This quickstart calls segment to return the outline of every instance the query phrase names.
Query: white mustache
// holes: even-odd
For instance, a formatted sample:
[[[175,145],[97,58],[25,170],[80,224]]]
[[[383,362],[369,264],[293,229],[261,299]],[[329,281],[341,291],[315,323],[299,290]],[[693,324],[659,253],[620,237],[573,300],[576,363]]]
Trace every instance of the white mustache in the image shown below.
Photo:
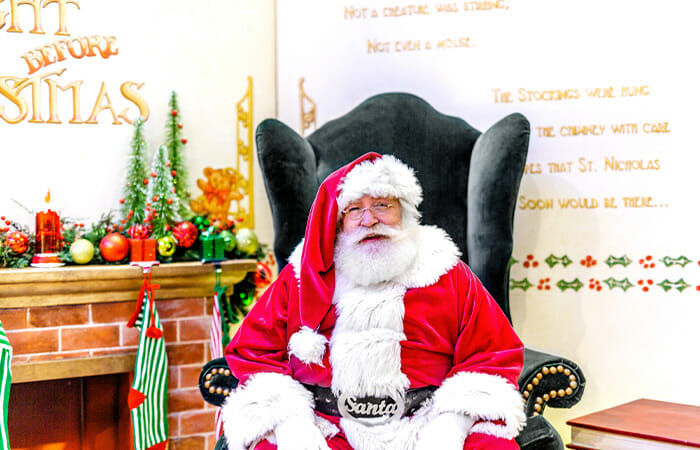
[[[391,226],[382,223],[378,223],[370,227],[360,227],[353,231],[348,235],[345,236],[349,242],[353,244],[358,244],[367,237],[374,235],[379,235],[394,238],[402,234],[402,230],[399,228]]]

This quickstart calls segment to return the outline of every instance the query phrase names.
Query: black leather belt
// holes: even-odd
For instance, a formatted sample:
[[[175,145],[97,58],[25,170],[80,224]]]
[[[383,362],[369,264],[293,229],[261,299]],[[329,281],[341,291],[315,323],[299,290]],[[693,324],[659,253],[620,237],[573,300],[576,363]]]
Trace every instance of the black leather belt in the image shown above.
[[[438,387],[432,386],[410,389],[396,396],[380,397],[367,396],[361,397],[341,395],[340,397],[335,396],[330,388],[316,385],[305,385],[306,388],[313,393],[316,411],[328,415],[348,418],[369,424],[377,424],[384,423],[394,418],[411,416],[432,394]]]

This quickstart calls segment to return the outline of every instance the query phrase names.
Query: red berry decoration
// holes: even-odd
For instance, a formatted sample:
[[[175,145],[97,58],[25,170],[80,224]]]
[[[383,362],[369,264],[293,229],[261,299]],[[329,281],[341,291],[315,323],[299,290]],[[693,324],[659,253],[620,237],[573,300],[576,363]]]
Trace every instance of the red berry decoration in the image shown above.
[[[171,112],[172,116],[176,116],[178,115],[178,111],[176,110],[174,110]]]
[[[9,247],[14,253],[21,254],[27,251],[29,243],[28,237],[24,233],[17,231],[15,231],[8,234],[5,240],[5,246]]]
[[[149,180],[145,178],[144,177],[143,184],[146,185],[149,183]]]
[[[187,139],[184,138],[181,140],[182,144],[186,144],[187,143]]]
[[[125,199],[123,198],[122,197],[119,201],[120,204],[124,204],[125,203]]]
[[[122,260],[128,255],[130,247],[128,239],[119,233],[110,233],[102,239],[99,246],[102,257],[107,261],[113,262]]]
[[[175,177],[177,173],[174,169],[173,171],[172,169],[171,174],[174,178]]]
[[[173,203],[173,200],[170,198],[167,199],[167,204],[170,205]]]
[[[192,222],[186,221],[178,224],[174,227],[172,233],[174,238],[178,241],[178,245],[182,247],[187,248],[191,247],[196,241],[198,234],[198,229]]]
[[[140,224],[133,224],[128,230],[129,236],[133,239],[147,239],[150,234],[150,229],[146,225]]]
[[[156,172],[152,172],[151,175],[153,178],[157,177],[157,176]]]

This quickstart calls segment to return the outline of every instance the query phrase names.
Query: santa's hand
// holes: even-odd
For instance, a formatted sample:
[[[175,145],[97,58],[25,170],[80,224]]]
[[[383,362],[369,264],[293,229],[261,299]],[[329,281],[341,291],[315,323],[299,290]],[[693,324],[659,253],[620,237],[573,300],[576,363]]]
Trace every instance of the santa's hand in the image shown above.
[[[418,438],[414,450],[429,450],[438,448],[446,450],[462,450],[468,433],[475,422],[471,417],[456,413],[444,412],[429,420],[423,428],[418,434]]]
[[[289,418],[277,425],[275,429],[275,435],[278,450],[330,450],[321,432],[314,423],[306,418],[297,418]]]

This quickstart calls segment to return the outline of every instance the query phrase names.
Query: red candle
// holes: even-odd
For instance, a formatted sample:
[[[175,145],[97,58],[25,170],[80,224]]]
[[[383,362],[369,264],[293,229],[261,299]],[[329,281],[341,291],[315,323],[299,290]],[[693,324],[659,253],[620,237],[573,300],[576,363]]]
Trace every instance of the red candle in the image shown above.
[[[37,213],[36,218],[36,253],[58,253],[59,248],[61,228],[62,226],[59,215],[55,212],[49,209],[49,210]]]

